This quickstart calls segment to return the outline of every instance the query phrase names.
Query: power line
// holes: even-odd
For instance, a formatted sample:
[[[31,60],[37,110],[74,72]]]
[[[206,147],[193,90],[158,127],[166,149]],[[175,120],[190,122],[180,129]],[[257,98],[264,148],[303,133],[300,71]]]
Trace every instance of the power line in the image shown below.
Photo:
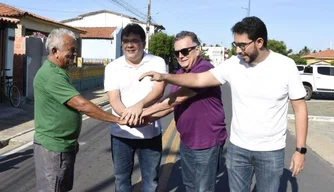
[[[110,0],[108,1],[126,10],[143,20],[146,20],[146,15],[140,11],[136,8],[126,2],[122,0]]]

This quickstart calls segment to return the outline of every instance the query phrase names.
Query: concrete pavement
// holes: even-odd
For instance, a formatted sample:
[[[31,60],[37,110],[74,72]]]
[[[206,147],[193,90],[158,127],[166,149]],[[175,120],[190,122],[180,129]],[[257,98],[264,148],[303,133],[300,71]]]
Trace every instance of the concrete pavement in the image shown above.
[[[27,100],[18,108],[12,108],[8,102],[0,103],[0,155],[4,154],[9,151],[31,141],[33,136],[34,130],[34,105],[32,100]],[[87,99],[91,100],[92,102],[101,107],[109,103],[107,95],[104,92],[102,87],[82,91],[81,95]]]

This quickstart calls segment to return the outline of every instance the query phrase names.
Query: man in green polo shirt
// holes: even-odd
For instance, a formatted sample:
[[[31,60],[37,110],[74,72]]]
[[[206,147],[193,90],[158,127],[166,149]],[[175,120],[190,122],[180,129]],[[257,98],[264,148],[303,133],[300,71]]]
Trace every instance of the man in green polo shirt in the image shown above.
[[[48,59],[44,63],[37,73],[34,80],[35,114],[34,152],[37,183],[37,191],[55,191],[59,192],[70,191],[73,186],[74,164],[78,145],[77,141],[80,133],[82,119],[81,112],[93,118],[110,122],[125,124],[126,122],[120,121],[118,117],[104,111],[86,99],[81,96],[71,83],[68,73],[66,69],[73,64],[76,53],[76,42],[74,33],[65,29],[55,29],[49,35],[46,42],[46,48],[49,53]]]

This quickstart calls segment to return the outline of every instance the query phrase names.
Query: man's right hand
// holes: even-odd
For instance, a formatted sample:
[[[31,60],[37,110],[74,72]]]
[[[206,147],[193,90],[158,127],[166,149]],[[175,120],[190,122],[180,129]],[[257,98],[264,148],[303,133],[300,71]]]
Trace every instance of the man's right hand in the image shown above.
[[[143,74],[139,77],[139,81],[140,81],[147,76],[150,76],[151,77],[151,81],[158,81],[158,82],[166,80],[164,79],[164,75],[166,74],[157,73],[159,72],[149,71],[151,72],[147,72]]]

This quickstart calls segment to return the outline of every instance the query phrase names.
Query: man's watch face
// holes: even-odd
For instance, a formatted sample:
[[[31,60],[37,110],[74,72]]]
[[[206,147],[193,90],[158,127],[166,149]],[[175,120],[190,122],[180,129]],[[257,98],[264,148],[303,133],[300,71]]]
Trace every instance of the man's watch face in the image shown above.
[[[306,154],[307,150],[308,149],[303,147],[301,148],[296,148],[296,151],[300,152],[302,154]]]

